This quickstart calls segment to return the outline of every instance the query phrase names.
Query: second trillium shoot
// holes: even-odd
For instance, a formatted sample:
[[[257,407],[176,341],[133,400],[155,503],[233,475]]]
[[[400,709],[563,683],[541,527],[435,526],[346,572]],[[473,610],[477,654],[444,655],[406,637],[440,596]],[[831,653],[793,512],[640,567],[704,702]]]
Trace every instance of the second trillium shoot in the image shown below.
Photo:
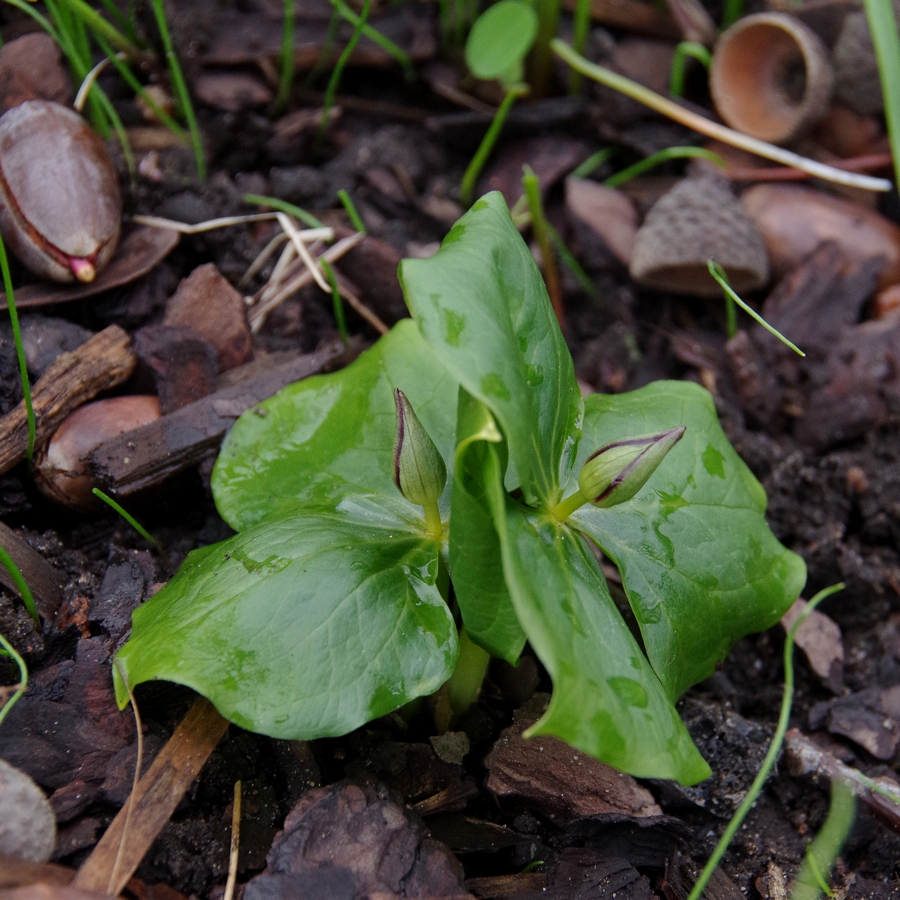
[[[457,661],[476,648],[515,664],[528,641],[554,682],[550,706],[528,734],[551,734],[629,774],[695,783],[710,773],[674,706],[685,689],[710,675],[739,637],[775,625],[804,586],[804,562],[778,542],[765,523],[766,495],[721,431],[710,394],[695,384],[662,381],[627,394],[581,397],[572,362],[537,267],[500,194],[485,196],[452,228],[435,257],[402,262],[400,277],[412,319],[402,321],[344,370],[293,384],[239,419],[224,443],[211,480],[218,509],[237,535],[191,554],[169,584],[135,612],[131,639],[118,654],[117,690],[120,703],[128,702],[124,686],[160,678],[188,685],[209,698],[223,715],[244,728],[281,738],[304,739],[340,735],[446,685],[454,695],[467,665]],[[641,638],[639,645],[614,603],[593,548],[597,547],[616,565]]]

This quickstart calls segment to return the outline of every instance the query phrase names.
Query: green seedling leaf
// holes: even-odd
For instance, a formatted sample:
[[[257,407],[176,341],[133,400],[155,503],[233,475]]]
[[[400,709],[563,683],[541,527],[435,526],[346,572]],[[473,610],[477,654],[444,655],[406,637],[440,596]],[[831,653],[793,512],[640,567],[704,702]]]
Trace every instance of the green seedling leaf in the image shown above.
[[[538,27],[538,16],[533,8],[520,0],[501,0],[482,13],[473,25],[465,46],[465,57],[468,68],[477,79],[499,79],[505,83],[521,80],[524,60],[535,41]]]
[[[505,444],[494,420],[487,408],[460,389],[458,431],[459,438],[454,463],[455,478],[451,496],[453,515],[449,544],[450,569],[458,605],[470,638],[493,655],[516,664],[525,642],[525,636],[510,598],[502,566],[500,540],[494,524],[492,509],[503,505],[503,472],[505,465]]]
[[[348,494],[373,494],[388,498],[400,498],[393,479],[393,448],[396,435],[394,388],[403,390],[429,434],[433,435],[445,462],[452,458],[456,411],[457,387],[422,339],[413,321],[403,320],[348,367],[336,373],[310,378],[289,386],[241,416],[227,436],[213,472],[212,489],[221,516],[238,531],[262,520],[284,503],[299,502],[332,507]]]
[[[247,729],[280,738],[305,739],[341,735],[420,696],[434,692],[451,674],[457,657],[457,636],[452,617],[437,587],[440,544],[422,535],[418,522],[404,517],[408,504],[347,498],[333,511],[307,509],[271,519],[215,546],[190,555],[174,580],[134,613],[132,637],[117,656],[123,674],[115,676],[119,705],[127,703],[122,677],[131,687],[154,678],[185,684],[207,697],[226,718]]]
[[[585,458],[594,447],[631,435],[686,426],[686,431],[638,494],[629,502],[606,510],[584,506],[570,518],[570,524],[592,538],[619,567],[628,599],[640,627],[647,653],[671,700],[680,696],[689,686],[711,675],[738,638],[774,625],[799,595],[805,580],[805,563],[777,541],[765,521],[766,493],[723,435],[710,394],[697,385],[677,382],[659,382],[623,395],[587,397],[581,451]]]
[[[548,711],[527,735],[551,734],[619,769],[636,776],[669,778],[692,785],[711,773],[659,681],[616,608],[598,564],[584,540],[570,528],[529,512],[507,497],[505,509],[497,511],[503,551],[503,567],[518,616],[532,646],[553,679],[554,691]]]
[[[440,361],[464,388],[491,410],[509,444],[509,466],[504,478],[507,490],[522,487],[527,503],[553,505],[559,500],[559,484],[568,480],[578,439],[582,403],[570,355],[553,312],[537,265],[513,224],[503,197],[495,191],[476,202],[449,232],[436,255],[428,259],[408,259],[401,262],[400,275],[408,305],[424,337]]]

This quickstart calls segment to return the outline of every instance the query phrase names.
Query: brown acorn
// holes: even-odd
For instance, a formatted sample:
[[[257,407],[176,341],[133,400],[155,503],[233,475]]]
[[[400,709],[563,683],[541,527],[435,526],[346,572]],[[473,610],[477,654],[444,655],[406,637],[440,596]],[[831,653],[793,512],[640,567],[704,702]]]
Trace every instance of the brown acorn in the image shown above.
[[[100,503],[92,493],[94,483],[90,473],[88,460],[90,453],[104,441],[160,418],[159,401],[154,395],[131,395],[95,401],[79,408],[65,420],[48,444],[35,458],[35,480],[40,490],[52,499],[71,508],[84,511],[100,508]]]
[[[101,140],[78,113],[56,103],[34,99],[9,110],[0,119],[0,234],[18,258],[37,274],[56,281],[92,281],[113,255],[120,234],[122,201],[117,175]]]

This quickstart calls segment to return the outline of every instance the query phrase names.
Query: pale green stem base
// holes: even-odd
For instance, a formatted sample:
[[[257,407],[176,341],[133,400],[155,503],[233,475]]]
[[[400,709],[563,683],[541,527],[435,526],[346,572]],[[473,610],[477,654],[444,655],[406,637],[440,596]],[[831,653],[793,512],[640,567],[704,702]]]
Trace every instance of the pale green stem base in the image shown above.
[[[551,511],[551,515],[561,524],[565,523],[572,514],[578,509],[590,501],[579,489],[567,498],[558,503]]]
[[[466,711],[477,698],[490,660],[490,655],[482,648],[471,641],[464,626],[459,631],[459,654],[456,668],[444,687],[450,706],[453,721]]]
[[[443,527],[440,513],[437,503],[429,504],[424,507],[426,527],[427,532],[436,539],[439,540],[443,537]]]

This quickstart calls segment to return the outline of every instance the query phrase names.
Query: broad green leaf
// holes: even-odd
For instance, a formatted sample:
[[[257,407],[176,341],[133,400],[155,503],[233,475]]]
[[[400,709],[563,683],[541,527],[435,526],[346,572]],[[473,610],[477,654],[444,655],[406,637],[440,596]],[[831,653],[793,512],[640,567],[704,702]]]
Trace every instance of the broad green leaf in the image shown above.
[[[412,320],[403,320],[353,363],[339,372],[310,378],[294,384],[243,414],[228,434],[213,472],[212,489],[220,514],[237,531],[255,524],[287,502],[295,501],[329,507],[350,494],[374,494],[390,498],[401,497],[393,481],[392,460],[396,423],[393,389],[402,389],[448,464],[452,455],[456,413],[457,385],[428,348]]]
[[[514,664],[518,660],[525,642],[525,637],[511,602],[503,571],[500,543],[491,510],[503,504],[503,480],[502,437],[488,409],[460,388],[457,446],[454,467],[455,472],[451,498],[452,515],[449,542],[450,568],[455,594],[466,629],[471,639],[492,654]]]
[[[190,555],[174,579],[134,613],[132,637],[117,656],[130,687],[156,678],[187,685],[208,698],[226,718],[247,729],[280,738],[305,739],[341,735],[418,697],[435,691],[452,673],[457,655],[457,636],[452,617],[437,587],[439,544],[422,536],[416,522],[403,518],[404,505],[347,497],[335,511],[312,510],[271,518],[214,547]],[[117,674],[117,692],[120,703],[128,702]]]
[[[634,499],[608,510],[584,506],[569,519],[570,525],[590,536],[619,567],[627,596],[640,627],[647,654],[672,700],[678,698],[688,687],[709,676],[738,638],[774,625],[799,595],[805,580],[804,561],[779,543],[765,522],[766,493],[722,433],[710,394],[695,384],[662,381],[628,394],[587,397],[579,466],[596,448],[627,436],[661,431],[684,424],[688,429]],[[574,478],[566,493],[577,485]]]
[[[504,82],[520,78],[524,59],[534,43],[538,27],[538,16],[534,9],[522,0],[501,0],[483,12],[473,24],[465,45],[465,57],[468,68],[477,79],[499,79]]]
[[[533,647],[553,679],[553,695],[547,712],[528,734],[551,734],[621,770],[640,777],[672,778],[683,784],[694,784],[711,773],[649,664],[615,606],[597,562],[583,538],[569,528],[523,509],[509,498],[497,519],[502,542],[504,571],[518,616]]]
[[[510,465],[504,480],[509,491],[521,485],[528,504],[554,504],[559,498],[559,484],[568,480],[577,440],[582,403],[569,353],[550,304],[540,272],[511,219],[503,197],[496,191],[479,200],[451,229],[437,254],[429,259],[408,259],[401,262],[400,275],[407,303],[427,342],[457,381],[491,410],[508,440]]]

